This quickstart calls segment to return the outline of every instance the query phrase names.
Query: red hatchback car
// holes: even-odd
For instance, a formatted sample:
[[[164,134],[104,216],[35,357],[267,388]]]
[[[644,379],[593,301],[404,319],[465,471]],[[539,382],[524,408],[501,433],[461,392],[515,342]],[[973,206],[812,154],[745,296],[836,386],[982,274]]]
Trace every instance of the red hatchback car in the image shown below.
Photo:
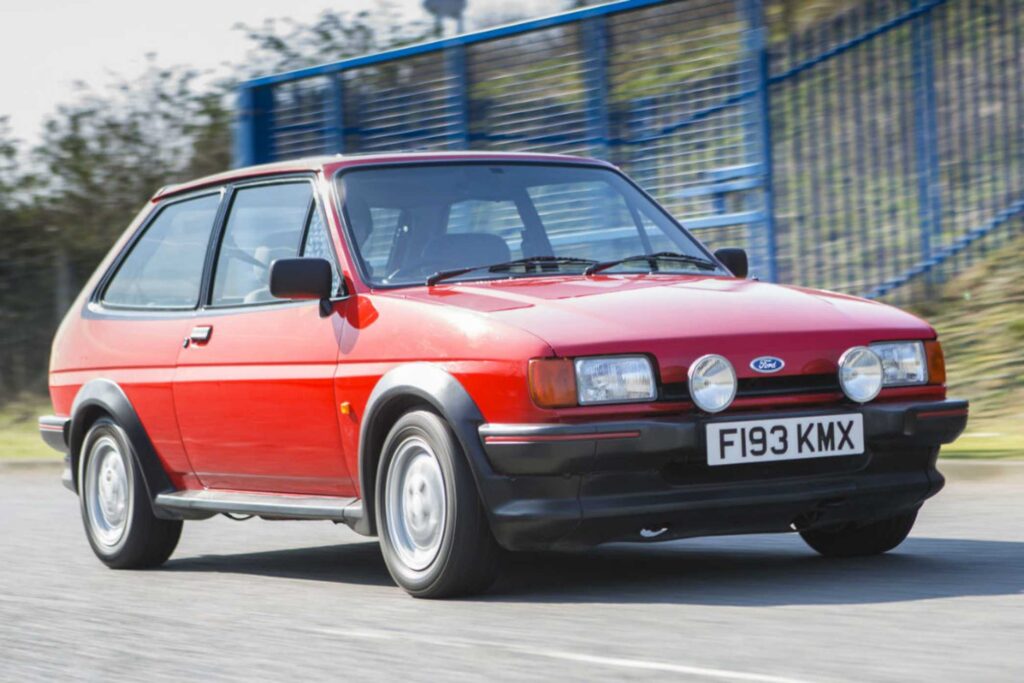
[[[612,541],[652,542],[702,535],[798,531],[812,548],[829,557],[887,552],[907,537],[922,502],[943,487],[936,454],[965,429],[968,403],[947,398],[942,350],[930,325],[893,307],[848,296],[747,280],[746,254],[735,248],[711,253],[636,185],[608,163],[580,158],[525,154],[464,153],[323,158],[247,168],[161,190],[126,231],[71,308],[54,341],[49,384],[56,416],[39,419],[43,439],[66,454],[65,484],[78,494],[87,537],[99,559],[115,569],[156,566],[171,556],[185,521],[225,514],[343,522],[362,535],[379,535],[386,565],[397,583],[415,596],[434,597],[481,591],[494,580],[503,551],[576,548]]]

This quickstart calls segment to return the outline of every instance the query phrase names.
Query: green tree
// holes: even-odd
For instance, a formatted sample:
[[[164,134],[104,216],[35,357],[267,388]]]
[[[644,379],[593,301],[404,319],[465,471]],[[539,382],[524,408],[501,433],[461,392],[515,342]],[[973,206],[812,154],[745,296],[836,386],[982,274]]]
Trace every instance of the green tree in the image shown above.
[[[48,292],[52,283],[40,274],[45,271],[50,258],[50,240],[34,200],[37,178],[20,170],[21,149],[11,133],[6,117],[0,117],[0,401],[26,388],[34,388],[40,385],[39,367],[45,367],[46,355],[44,342],[41,353],[36,330],[48,330],[52,320],[48,297],[41,302],[36,292]]]
[[[79,84],[78,100],[60,107],[45,123],[42,143],[34,150],[34,159],[45,172],[45,183],[37,194],[54,234],[55,245],[72,248],[69,260],[76,284],[87,275],[131,219],[158,187],[187,178],[197,170],[208,172],[222,169],[228,164],[230,146],[228,132],[230,114],[220,93],[207,91],[198,82],[199,74],[192,69],[160,67],[153,58],[142,76],[131,81],[119,80],[107,89],[95,90]]]
[[[290,18],[268,19],[258,26],[240,24],[235,27],[244,32],[251,45],[241,72],[247,78],[324,63],[398,47],[424,40],[431,36],[431,27],[422,22],[410,22],[402,18],[402,11],[390,0],[384,0],[372,11],[351,12],[326,10],[308,25]]]

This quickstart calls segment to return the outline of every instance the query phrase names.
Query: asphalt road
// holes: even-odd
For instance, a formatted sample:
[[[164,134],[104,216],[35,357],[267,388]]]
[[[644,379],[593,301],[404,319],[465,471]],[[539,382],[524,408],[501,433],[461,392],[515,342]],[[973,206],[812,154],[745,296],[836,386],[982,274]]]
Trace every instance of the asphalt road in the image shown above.
[[[618,545],[578,555],[533,555],[516,558],[494,590],[484,597],[444,602],[413,600],[391,584],[375,543],[327,523],[212,520],[187,524],[177,552],[163,569],[143,572],[110,571],[93,558],[81,529],[75,497],[61,488],[55,471],[0,471],[0,680],[283,680],[521,680],[525,679],[773,681],[870,680],[1024,681],[1024,465],[956,470],[945,492],[926,506],[910,539],[895,552],[879,558],[832,561],[818,558],[794,535],[705,539],[644,546]]]

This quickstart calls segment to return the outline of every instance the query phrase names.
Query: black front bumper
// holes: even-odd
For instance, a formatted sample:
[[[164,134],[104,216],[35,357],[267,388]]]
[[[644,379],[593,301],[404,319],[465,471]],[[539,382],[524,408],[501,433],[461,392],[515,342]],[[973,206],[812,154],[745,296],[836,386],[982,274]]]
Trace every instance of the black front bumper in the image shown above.
[[[935,467],[939,446],[954,441],[967,425],[968,402],[948,400],[916,403],[899,403],[785,412],[766,412],[582,424],[482,425],[479,432],[489,471],[477,476],[497,541],[509,549],[572,548],[612,541],[663,540],[693,536],[780,531],[886,517],[915,508],[940,490],[945,480]],[[864,424],[865,452],[860,455],[708,467],[703,428],[711,422],[837,414],[861,412]]]

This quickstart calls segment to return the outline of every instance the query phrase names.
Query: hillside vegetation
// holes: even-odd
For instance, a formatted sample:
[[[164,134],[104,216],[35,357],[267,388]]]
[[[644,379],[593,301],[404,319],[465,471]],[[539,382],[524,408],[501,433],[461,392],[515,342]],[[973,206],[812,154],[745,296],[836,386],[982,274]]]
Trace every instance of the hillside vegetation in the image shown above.
[[[969,399],[971,403],[971,419],[966,436],[947,450],[949,455],[983,455],[989,457],[1024,456],[1024,262],[1021,258],[1024,240],[1021,235],[944,285],[935,298],[913,308],[937,328],[945,351],[950,395]]]

